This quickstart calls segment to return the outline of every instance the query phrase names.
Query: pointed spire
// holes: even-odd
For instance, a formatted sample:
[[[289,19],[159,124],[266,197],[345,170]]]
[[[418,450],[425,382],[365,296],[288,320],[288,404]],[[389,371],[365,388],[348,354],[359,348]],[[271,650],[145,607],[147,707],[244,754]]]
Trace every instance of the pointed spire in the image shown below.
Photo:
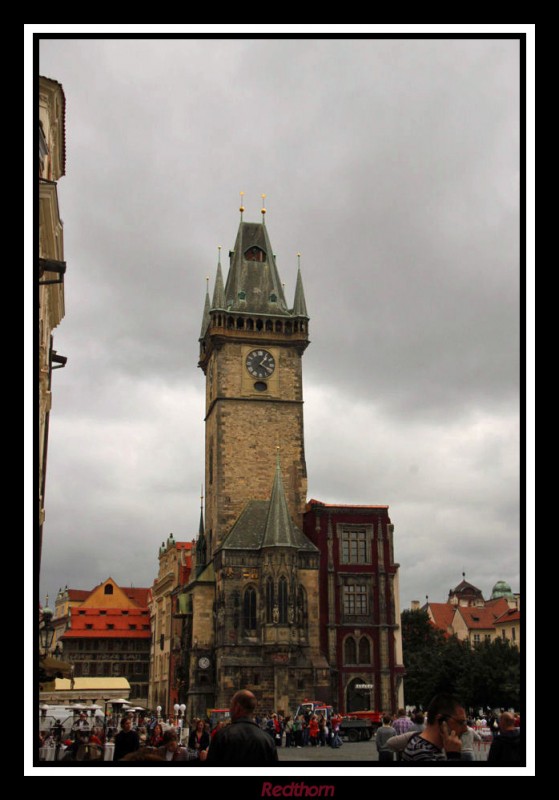
[[[225,300],[221,307],[233,312],[291,316],[285,297],[266,226],[261,223],[240,222],[234,249],[230,252],[231,260],[224,294]]]
[[[213,297],[211,305],[211,309],[221,309],[225,308],[225,295],[223,277],[221,263],[221,246],[218,246],[218,253],[219,251],[217,270],[215,283]]]
[[[203,509],[203,488],[202,486],[201,494],[200,515],[199,532],[196,547],[196,574],[198,575],[205,569],[207,562],[207,552],[205,532],[204,528]]]
[[[296,287],[294,300],[293,313],[294,316],[306,317],[308,319],[309,317],[306,305],[300,266],[300,253],[297,254],[298,260],[298,270]]]
[[[206,294],[203,315],[202,323],[201,327],[200,340],[204,338],[210,321],[210,310],[209,287],[209,277],[206,277]]]
[[[298,547],[299,543],[289,511],[286,498],[282,474],[278,446],[277,453],[276,468],[265,531],[261,547],[272,546],[293,546]]]
[[[201,499],[200,508],[200,515],[199,532],[199,536],[204,536],[205,534],[203,514],[203,485],[201,488],[201,492],[200,501]]]

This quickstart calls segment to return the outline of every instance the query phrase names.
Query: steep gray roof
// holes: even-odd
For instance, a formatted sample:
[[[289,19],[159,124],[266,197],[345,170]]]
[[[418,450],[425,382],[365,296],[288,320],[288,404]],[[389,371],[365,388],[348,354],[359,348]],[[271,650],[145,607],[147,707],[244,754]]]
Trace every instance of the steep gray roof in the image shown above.
[[[211,307],[213,309],[225,309],[225,296],[221,262],[219,259],[218,263],[215,283],[213,297]]]
[[[278,457],[270,501],[249,501],[242,512],[223,544],[223,549],[260,549],[270,547],[292,547],[296,549],[314,552],[318,549],[293,522],[288,510],[280,464]]]
[[[231,261],[225,289],[225,303],[227,310],[238,312],[256,313],[285,316],[291,316],[285,298],[280,277],[276,266],[272,248],[265,225],[261,223],[240,222],[239,228],[235,245],[231,255]],[[264,253],[262,261],[247,260],[245,253],[253,247],[258,247]]]
[[[293,313],[294,316],[306,317],[308,319],[309,317],[306,305],[301,274],[300,267],[298,270],[297,279],[294,302]]]
[[[202,323],[201,328],[200,339],[203,339],[204,337],[210,321],[210,302],[208,290],[207,289],[204,307]]]

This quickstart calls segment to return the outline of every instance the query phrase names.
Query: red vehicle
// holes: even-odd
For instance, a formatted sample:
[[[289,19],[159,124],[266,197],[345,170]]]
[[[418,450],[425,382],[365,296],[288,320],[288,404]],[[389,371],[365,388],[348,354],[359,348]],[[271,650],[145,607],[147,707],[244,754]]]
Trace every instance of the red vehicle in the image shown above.
[[[213,731],[218,721],[229,722],[230,720],[230,709],[207,709],[207,716],[210,721],[210,727]]]
[[[346,716],[350,719],[364,719],[369,720],[377,727],[382,724],[382,716],[380,712],[372,710],[364,710],[360,711],[349,712]]]

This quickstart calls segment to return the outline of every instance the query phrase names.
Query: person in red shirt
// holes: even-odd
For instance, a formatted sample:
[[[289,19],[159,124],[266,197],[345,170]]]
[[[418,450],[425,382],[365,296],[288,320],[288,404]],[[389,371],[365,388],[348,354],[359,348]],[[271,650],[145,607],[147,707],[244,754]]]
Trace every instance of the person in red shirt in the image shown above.
[[[312,746],[317,746],[318,742],[319,726],[318,721],[315,714],[310,718],[309,727],[309,731],[310,741]]]

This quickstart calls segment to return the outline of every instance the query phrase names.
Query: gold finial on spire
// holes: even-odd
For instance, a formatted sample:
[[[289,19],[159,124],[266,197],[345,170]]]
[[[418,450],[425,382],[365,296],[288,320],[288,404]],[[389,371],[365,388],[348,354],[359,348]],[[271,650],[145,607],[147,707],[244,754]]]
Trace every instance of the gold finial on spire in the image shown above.
[[[220,246],[218,246],[218,262],[220,265],[221,261],[221,251],[222,247]]]
[[[298,267],[300,270],[300,262],[301,254],[299,251],[297,254],[298,263]]]
[[[264,217],[266,213],[265,202],[266,194],[262,194],[261,196],[262,200],[262,206],[261,211],[263,218],[263,223],[264,221]]]
[[[203,491],[203,484],[201,484],[201,494],[200,498],[201,502],[201,509],[202,511],[203,503],[203,496],[204,498]]]
[[[245,209],[244,202],[243,198],[245,193],[242,190],[240,193],[240,198],[241,198],[240,202],[240,206],[239,210],[241,215],[241,222],[242,220],[242,216]]]

